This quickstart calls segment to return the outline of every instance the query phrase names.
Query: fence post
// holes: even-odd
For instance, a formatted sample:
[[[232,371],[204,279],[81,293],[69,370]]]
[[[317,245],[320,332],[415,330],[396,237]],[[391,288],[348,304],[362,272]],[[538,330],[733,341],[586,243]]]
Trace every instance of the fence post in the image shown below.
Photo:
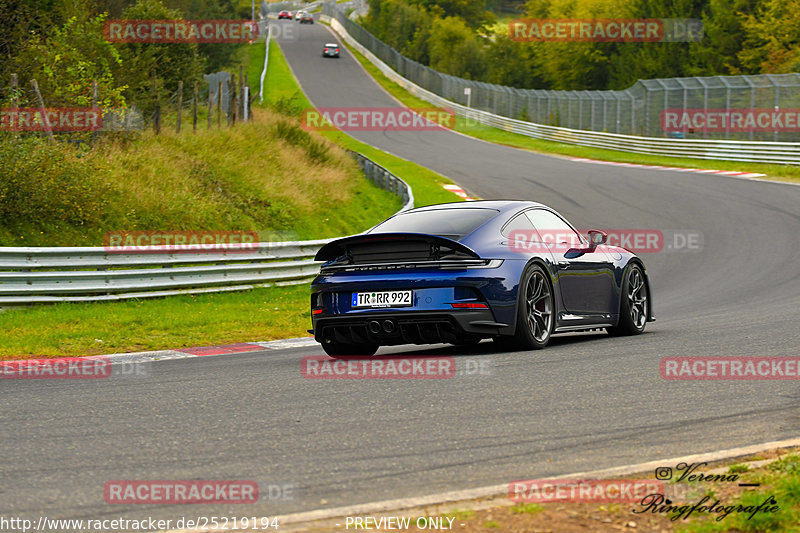
[[[244,101],[243,97],[244,89],[244,82],[243,65],[239,65],[239,80],[238,103],[238,115],[240,118],[244,116]]]
[[[91,105],[93,113],[97,109],[98,91],[98,85],[95,79],[92,83],[92,98]],[[97,130],[95,129],[92,134],[91,137],[93,141],[97,138]]]
[[[228,115],[228,126],[230,127],[234,125],[236,121],[237,102],[236,93],[236,83],[235,79],[233,75],[231,75],[228,81],[229,107],[228,105],[229,110]]]
[[[153,126],[155,134],[158,135],[160,132],[160,121],[161,115],[160,96],[157,90],[157,80],[155,70],[153,70],[152,75],[152,82],[153,92],[155,96],[156,101],[156,105],[154,113],[154,119]]]
[[[12,93],[12,98],[11,100],[12,108],[18,107],[17,88],[18,90],[18,78],[17,74],[11,74],[10,86]]]
[[[40,92],[38,84],[35,79],[31,79],[31,84],[33,88],[39,103],[41,116],[48,138],[51,143],[55,141],[47,116],[42,96]]]
[[[17,96],[18,84],[18,78],[16,73],[11,74],[10,86],[12,95],[11,100],[11,105],[12,109],[18,112],[18,106],[19,104]],[[18,134],[17,129],[14,125],[12,120],[12,129],[15,133],[14,134],[15,138]]]
[[[193,133],[196,133],[197,127],[197,112],[198,90],[198,82],[194,80],[193,95],[192,105],[193,121]]]
[[[182,112],[182,106],[183,86],[183,82],[181,79],[178,83],[177,108],[176,133],[180,133],[181,126]]]
[[[243,121],[245,122],[249,121],[250,117],[250,93],[247,73],[244,74],[243,95]]]
[[[212,121],[213,99],[213,91],[209,81],[208,102],[207,128],[209,131],[212,127]]]
[[[222,89],[223,85],[221,79],[218,84],[217,103],[217,129],[221,128],[221,121],[222,99]]]

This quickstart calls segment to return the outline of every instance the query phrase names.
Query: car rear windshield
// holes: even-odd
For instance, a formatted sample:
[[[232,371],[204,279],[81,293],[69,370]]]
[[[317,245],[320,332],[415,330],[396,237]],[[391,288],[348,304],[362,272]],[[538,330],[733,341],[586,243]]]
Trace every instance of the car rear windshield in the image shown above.
[[[470,234],[486,222],[498,215],[498,211],[493,209],[479,208],[458,208],[456,209],[440,209],[410,212],[398,215],[380,224],[371,230],[370,233],[382,233],[403,232],[431,234],[459,240]]]

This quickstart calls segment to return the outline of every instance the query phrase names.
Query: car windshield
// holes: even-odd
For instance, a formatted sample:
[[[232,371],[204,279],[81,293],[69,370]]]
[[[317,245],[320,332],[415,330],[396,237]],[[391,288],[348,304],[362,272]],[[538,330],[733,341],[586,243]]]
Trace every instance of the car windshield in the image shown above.
[[[498,211],[493,209],[479,208],[459,208],[457,209],[440,209],[410,212],[398,215],[380,224],[371,230],[370,233],[408,232],[413,233],[422,233],[442,236],[456,240],[460,240],[497,215]]]

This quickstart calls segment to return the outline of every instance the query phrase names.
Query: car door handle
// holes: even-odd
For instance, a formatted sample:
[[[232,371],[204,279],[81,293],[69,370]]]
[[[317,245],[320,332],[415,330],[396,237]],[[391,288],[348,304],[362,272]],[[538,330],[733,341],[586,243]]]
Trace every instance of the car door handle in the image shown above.
[[[568,261],[560,261],[557,263],[560,268],[565,268],[563,269],[569,268],[570,264],[570,262]]]

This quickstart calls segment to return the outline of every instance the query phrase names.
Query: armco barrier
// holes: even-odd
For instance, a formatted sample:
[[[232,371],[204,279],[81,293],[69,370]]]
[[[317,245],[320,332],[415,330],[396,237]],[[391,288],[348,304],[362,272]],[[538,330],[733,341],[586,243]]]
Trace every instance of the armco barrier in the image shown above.
[[[335,4],[325,3],[323,7],[323,20],[330,22],[332,28],[347,43],[362,54],[386,76],[414,95],[440,107],[451,109],[457,114],[493,127],[539,139],[578,145],[670,157],[685,157],[734,161],[786,164],[800,164],[800,143],[688,139],[673,139],[635,136],[574,129],[545,125],[515,119],[468,107],[446,99],[410,81],[396,72],[347,32],[346,26],[353,24]]]
[[[170,251],[165,247],[150,247],[118,253],[103,247],[0,247],[0,306],[7,306],[54,302],[115,300],[249,289],[257,286],[298,284],[308,281],[319,272],[319,264],[313,260],[317,250],[332,239],[307,241],[258,243],[246,251],[224,249],[224,245],[217,245],[209,251],[187,252]],[[399,196],[405,202],[400,212],[413,208],[414,200],[412,191],[404,181],[360,154],[352,153],[365,175],[379,186]]]

